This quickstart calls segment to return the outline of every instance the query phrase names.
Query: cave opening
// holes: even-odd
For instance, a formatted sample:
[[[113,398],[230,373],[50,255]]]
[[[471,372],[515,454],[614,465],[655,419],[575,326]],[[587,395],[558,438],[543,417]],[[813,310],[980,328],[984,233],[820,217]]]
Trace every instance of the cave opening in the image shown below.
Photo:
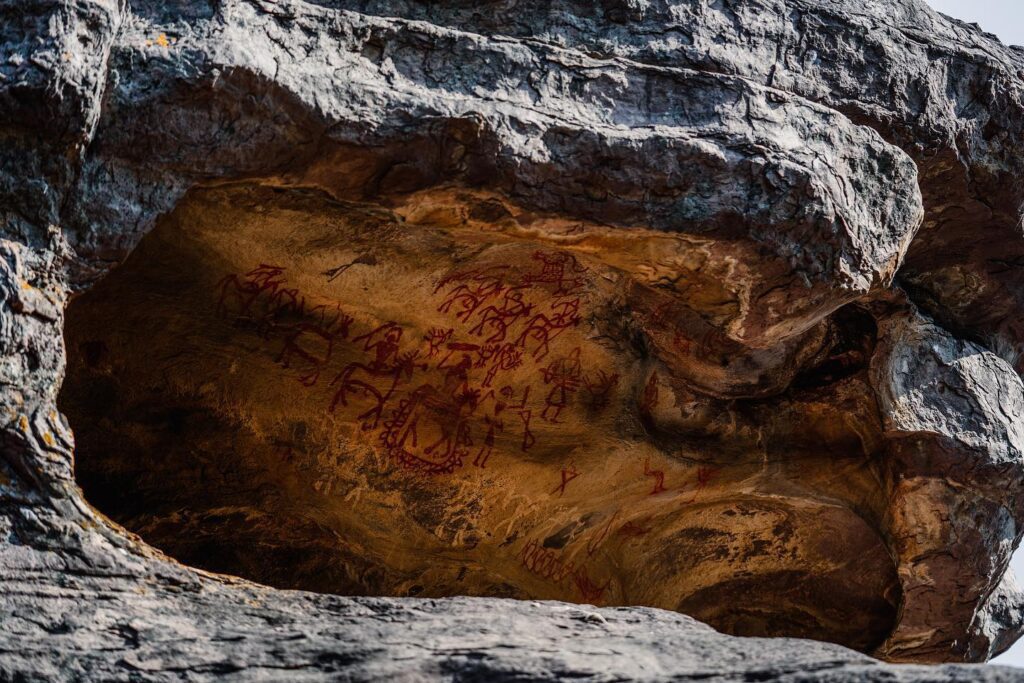
[[[693,251],[692,238],[638,233],[628,235],[531,214],[496,196],[451,189],[431,190],[389,207],[339,201],[316,190],[239,184],[193,189],[118,268],[67,307],[67,373],[59,401],[76,434],[76,477],[88,500],[106,515],[185,564],[281,587],[353,595],[440,596],[475,595],[661,607],[682,611],[731,634],[823,638],[869,652],[891,631],[900,597],[893,561],[870,511],[884,495],[877,466],[877,414],[863,386],[875,324],[865,312],[850,306],[805,335],[799,348],[745,355],[706,322],[728,316],[737,306],[719,275],[680,259],[676,267],[692,280],[684,301],[636,263],[668,250]]]

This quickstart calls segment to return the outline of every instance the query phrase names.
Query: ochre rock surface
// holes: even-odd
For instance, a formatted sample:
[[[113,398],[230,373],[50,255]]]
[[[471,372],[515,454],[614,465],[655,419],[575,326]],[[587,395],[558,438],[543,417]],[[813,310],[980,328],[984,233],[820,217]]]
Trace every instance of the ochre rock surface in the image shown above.
[[[1006,670],[888,665],[842,646],[894,662],[979,662],[1007,648],[1024,629],[1023,597],[1006,567],[1024,523],[1024,386],[1022,382],[1024,53],[910,0],[662,2],[655,0],[449,2],[0,0],[0,530],[0,677],[114,679],[327,677],[494,678],[948,679],[1011,676]]]

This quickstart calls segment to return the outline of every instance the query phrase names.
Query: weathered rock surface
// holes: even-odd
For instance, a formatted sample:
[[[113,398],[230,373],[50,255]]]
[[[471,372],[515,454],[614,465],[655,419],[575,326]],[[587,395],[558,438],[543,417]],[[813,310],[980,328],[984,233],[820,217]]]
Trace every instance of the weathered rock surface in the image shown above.
[[[738,635],[800,636],[841,643],[891,661],[978,662],[1008,647],[1024,629],[1023,597],[1006,568],[1024,522],[1024,390],[1021,361],[1024,53],[910,0],[500,2],[0,0],[0,579],[0,679],[298,678],[912,680],[1013,679],[1010,669],[889,665],[834,644],[724,636],[667,607]],[[147,541],[190,563],[280,586],[389,597],[336,597],[269,589],[192,570],[160,555]],[[75,483],[75,469],[90,501],[145,541],[92,510]],[[579,607],[538,598],[619,606]]]

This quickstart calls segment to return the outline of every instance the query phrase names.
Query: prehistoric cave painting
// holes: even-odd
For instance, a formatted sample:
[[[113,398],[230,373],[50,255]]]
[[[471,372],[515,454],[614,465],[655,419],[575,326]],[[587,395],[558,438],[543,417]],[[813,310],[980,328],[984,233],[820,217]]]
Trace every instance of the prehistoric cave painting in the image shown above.
[[[198,466],[213,488],[192,506],[227,508],[260,491],[253,518],[303,586],[348,592],[404,593],[413,584],[432,594],[516,595],[608,604],[637,603],[673,608],[686,596],[700,593],[710,572],[692,571],[693,562],[728,565],[713,533],[699,537],[689,530],[720,524],[725,529],[772,524],[739,506],[718,508],[724,497],[737,495],[762,465],[720,464],[715,439],[689,440],[690,423],[719,419],[694,387],[677,439],[651,429],[651,411],[668,424],[681,409],[677,353],[694,362],[695,339],[719,353],[724,343],[702,319],[693,319],[660,292],[637,294],[637,284],[604,262],[599,251],[490,233],[470,239],[409,224],[384,236],[347,232],[343,218],[321,226],[288,220],[266,234],[271,246],[246,245],[212,223],[200,241],[213,245],[217,257],[191,265],[202,276],[166,319],[212,326],[208,340],[200,330],[184,364],[160,368],[174,379],[174,391],[151,392],[152,396],[186,395],[201,407],[196,411],[143,405],[147,424],[125,423],[125,444],[137,433],[174,436],[161,481],[142,480],[142,487],[179,486],[183,472]],[[102,388],[110,381],[160,387],[165,380],[141,364],[110,376],[111,363],[122,361],[124,343],[103,329],[90,328],[69,341],[84,357],[72,370]],[[809,560],[788,551],[766,560],[768,572],[786,572]],[[776,407],[749,403],[731,421],[757,413],[756,424],[779,418]],[[157,540],[172,548],[197,527],[163,520],[177,535]],[[453,589],[451,572],[438,570],[438,557],[469,568]],[[169,244],[205,219],[201,211],[168,235]],[[872,566],[889,561],[867,536]],[[163,273],[180,287],[180,263],[169,263]],[[812,538],[792,547],[812,553],[825,546]],[[848,615],[852,598],[837,595],[836,613]],[[115,300],[120,307],[136,291],[126,283]],[[159,339],[161,359],[180,352]],[[105,349],[103,362],[90,362],[92,347]],[[228,539],[229,552],[251,552]],[[179,258],[204,258],[192,247]],[[304,551],[289,555],[299,539]]]
[[[457,383],[446,383],[441,391],[431,385],[423,385],[412,392],[409,397],[401,400],[398,407],[386,421],[382,439],[389,455],[405,466],[429,474],[451,473],[462,466],[473,444],[469,420],[477,405],[476,394]]]
[[[566,562],[561,559],[557,551],[545,548],[535,539],[527,542],[520,552],[521,563],[528,571],[540,577],[556,583],[560,583],[571,575],[576,568],[572,561]]]
[[[616,530],[616,535],[631,538],[636,538],[644,536],[648,534],[652,531],[652,527],[647,525],[651,522],[649,516],[639,520],[628,520]]]
[[[377,257],[371,253],[358,254],[356,258],[349,262],[327,270],[321,273],[327,277],[328,282],[332,282],[346,272],[355,265],[378,265]]]
[[[569,404],[573,396],[580,387],[582,370],[579,346],[567,356],[553,361],[546,367],[541,370],[544,381],[550,388],[545,398],[545,405],[541,415],[543,419],[553,424],[558,423],[560,414]]]
[[[447,352],[443,357],[436,365],[436,370],[448,370],[454,367],[458,368],[462,372],[468,371],[474,364],[470,357],[470,354],[478,355],[481,350],[480,344],[460,342],[448,342],[446,345]],[[449,362],[454,357],[455,361]]]
[[[586,565],[578,565],[573,561],[563,559],[561,551],[546,548],[536,540],[530,540],[524,546],[519,555],[522,566],[529,572],[553,584],[563,584],[568,582],[575,591],[577,597],[581,602],[600,605],[611,584],[611,578],[598,585],[592,578]]]
[[[370,400],[371,406],[357,417],[365,431],[377,428],[389,403],[401,384],[411,382],[416,369],[426,370],[426,364],[417,363],[418,351],[400,353],[400,346],[403,330],[394,323],[389,322],[365,334],[353,339],[353,343],[363,342],[362,351],[374,355],[368,363],[354,361],[347,364],[331,382],[331,386],[339,385],[329,405],[329,411],[334,412],[339,404],[348,408],[351,395]]]
[[[477,325],[468,332],[472,335],[483,336],[490,334],[485,340],[485,344],[497,344],[506,340],[509,328],[518,320],[529,317],[534,305],[523,300],[523,286],[505,289],[500,305],[489,305],[482,310]]]
[[[659,378],[657,372],[652,372],[644,389],[640,402],[640,407],[643,412],[650,413],[654,411],[658,406],[660,398],[659,389]]]
[[[556,297],[572,295],[581,291],[586,282],[586,277],[589,272],[587,268],[579,262],[575,255],[569,252],[539,250],[534,252],[533,259],[542,263],[540,269],[524,276],[522,281],[524,285],[529,284],[544,284],[553,285],[552,295]]]
[[[435,293],[445,291],[437,312],[451,313],[463,324],[473,323],[468,332],[472,336],[485,337],[484,344],[498,344],[507,340],[513,327],[522,328],[513,344],[525,350],[539,361],[549,353],[551,343],[566,330],[579,324],[581,299],[578,293],[582,291],[589,271],[570,253],[537,251],[533,255],[534,260],[540,262],[540,267],[515,279],[513,269],[507,265],[494,265],[457,272],[442,279],[435,288]]]
[[[674,352],[684,356],[689,356],[694,352],[693,343],[684,331],[682,321],[687,317],[682,313],[679,301],[668,301],[656,305],[645,317],[645,328],[648,332],[663,333],[671,332],[671,347]]]
[[[338,342],[347,339],[353,319],[341,312],[340,305],[335,305],[333,315],[326,321],[323,316],[319,322],[295,324],[285,335],[283,348],[277,359],[283,368],[290,368],[295,364],[306,369],[299,379],[304,386],[312,386],[316,384],[323,368],[330,363],[335,346]],[[315,308],[322,309],[319,313],[326,316],[326,308],[321,305]]]
[[[606,539],[612,527],[621,513],[621,509],[614,512],[599,528],[597,532],[588,541],[586,547],[586,552],[588,557],[597,552]]]
[[[441,280],[435,288],[435,294],[451,284],[451,288],[445,294],[442,303],[436,308],[439,313],[453,313],[457,320],[467,323],[482,305],[506,291],[504,276],[510,268],[509,266],[493,266],[453,274]]]
[[[526,407],[529,396],[530,386],[526,386],[519,401],[514,387],[507,385],[496,391],[490,388],[480,401],[483,406],[491,406],[491,413],[485,413],[482,418],[486,429],[486,434],[478,454],[474,461],[474,465],[484,468],[495,447],[495,436],[505,431],[504,415],[515,416],[520,424],[522,437],[519,448],[523,452],[528,451],[537,440],[529,428],[533,410]],[[488,386],[485,381],[484,388]]]
[[[455,332],[454,328],[447,328],[433,327],[425,334],[424,339],[427,345],[427,357],[432,359],[436,357],[441,353],[443,348],[450,342]]]
[[[282,368],[300,370],[300,384],[312,388],[336,357],[346,360],[328,385],[333,391],[327,411],[358,410],[354,417],[363,431],[375,432],[387,457],[404,468],[428,475],[452,474],[468,463],[485,470],[502,435],[518,426],[520,451],[526,452],[537,442],[530,425],[535,412],[547,424],[558,425],[580,391],[591,411],[607,408],[621,376],[602,368],[584,374],[581,347],[576,345],[563,355],[548,359],[553,341],[565,330],[579,324],[580,293],[588,270],[573,257],[537,251],[531,257],[539,267],[515,279],[514,270],[504,265],[474,268],[442,278],[433,291],[441,298],[436,312],[448,316],[453,325],[431,327],[419,334],[420,346],[412,348],[413,333],[392,320],[356,334],[357,323],[338,303],[310,306],[300,290],[289,286],[285,267],[261,264],[242,275],[226,275],[219,283],[217,311],[221,316],[254,323],[260,336],[280,338],[282,347],[276,359]],[[563,563],[554,552],[531,544],[523,550],[523,563],[530,572],[559,583],[569,580],[582,601],[599,602],[611,583],[593,581],[585,568]],[[619,525],[617,510],[586,541],[585,554],[592,557],[612,534],[636,538],[647,534],[650,529],[634,521]],[[530,403],[532,384],[521,380],[495,388],[499,379],[519,370],[527,361],[534,366],[542,388],[540,406]],[[581,472],[573,462],[559,470],[560,481],[551,494],[561,497]],[[640,409],[652,409],[658,402],[658,374],[652,373],[640,399]],[[652,470],[645,459],[644,475],[654,479],[651,496],[665,491],[663,470]],[[700,469],[693,501],[714,474]],[[284,462],[295,460],[290,445]],[[330,273],[333,282],[344,270]],[[299,321],[282,323],[289,315]],[[344,342],[345,354],[336,350]]]
[[[549,353],[551,344],[566,330],[579,324],[581,320],[579,315],[580,297],[572,299],[556,299],[550,305],[547,311],[536,313],[529,321],[521,334],[516,341],[517,345],[528,349],[532,342],[533,348],[530,352],[535,360],[541,360]]]
[[[240,318],[249,316],[252,308],[258,298],[268,293],[268,304],[273,302],[281,285],[287,280],[283,277],[284,267],[265,264],[260,264],[243,275],[229,274],[218,283],[219,295],[217,303],[217,311],[219,315]]]
[[[523,351],[510,342],[498,345],[485,345],[479,349],[476,367],[482,367],[487,368],[487,372],[481,384],[482,388],[490,388],[499,373],[507,373],[523,365]]]
[[[696,502],[701,493],[706,489],[708,485],[719,473],[720,469],[715,467],[707,466],[698,466],[695,479],[695,487],[693,490],[693,495],[686,503],[692,503]]]
[[[560,475],[560,483],[551,493],[561,496],[565,494],[566,488],[570,482],[580,476],[581,472],[576,468],[575,463],[570,463],[568,466],[561,468]]]
[[[286,288],[285,268],[275,265],[261,264],[241,276],[230,273],[217,283],[218,295],[216,311],[219,316],[232,319],[236,324],[251,323],[259,335],[267,339],[280,339],[282,346],[275,359],[283,368],[293,368],[300,371],[299,380],[305,386],[316,385],[323,370],[332,360],[337,344],[348,337],[353,318],[344,312],[340,304],[319,304],[311,306],[297,288]]]
[[[474,466],[486,469],[487,462],[494,450],[496,433],[504,432],[504,422],[501,416],[507,406],[503,400],[496,398],[492,390],[486,397],[493,400],[493,408],[490,414],[484,414],[483,419],[486,429],[486,434],[473,462]]]
[[[590,577],[586,567],[580,567],[575,570],[572,575],[574,585],[580,600],[584,603],[598,605],[602,604],[605,596],[611,585],[611,579],[607,579],[604,583],[600,584],[595,583]]]
[[[663,470],[659,470],[651,469],[649,458],[644,461],[643,472],[645,477],[651,477],[654,481],[654,486],[649,495],[656,495],[667,490],[664,484],[665,480],[665,474]]]
[[[501,388],[500,393],[504,400],[508,401],[507,408],[509,412],[518,416],[522,425],[522,436],[520,450],[524,453],[536,444],[536,438],[530,428],[533,410],[527,407],[531,386],[526,386],[522,391],[520,400],[516,402],[517,391],[510,384]]]
[[[328,413],[357,408],[354,418],[363,431],[375,432],[388,455],[405,467],[429,474],[449,474],[463,466],[471,453],[474,466],[485,469],[499,438],[510,430],[520,432],[519,449],[526,453],[537,441],[530,424],[535,414],[556,425],[576,394],[585,384],[593,409],[606,407],[619,375],[599,368],[592,379],[583,375],[580,346],[565,355],[543,364],[555,339],[566,330],[579,324],[580,295],[589,272],[573,254],[536,250],[531,257],[534,267],[524,273],[504,264],[471,268],[442,277],[432,291],[440,300],[435,310],[455,323],[451,326],[434,326],[419,334],[423,347],[411,348],[412,332],[393,320],[356,334],[359,324],[336,303],[310,306],[300,289],[288,286],[286,267],[261,264],[241,275],[229,274],[218,282],[217,314],[237,321],[250,321],[263,338],[281,338],[282,348],[276,359],[282,368],[300,370],[299,382],[312,388],[337,357],[348,360],[333,375]],[[527,359],[536,366],[544,392],[523,381],[495,385],[522,367]],[[369,259],[356,260],[326,273],[333,282],[354,263],[370,263]],[[540,406],[531,403],[531,395],[544,400]],[[341,342],[347,344],[344,354],[337,351]]]
[[[588,374],[583,376],[583,383],[588,395],[588,404],[594,411],[601,411],[609,406],[612,394],[618,386],[620,378],[619,373],[609,373],[605,370],[599,368],[593,377]]]

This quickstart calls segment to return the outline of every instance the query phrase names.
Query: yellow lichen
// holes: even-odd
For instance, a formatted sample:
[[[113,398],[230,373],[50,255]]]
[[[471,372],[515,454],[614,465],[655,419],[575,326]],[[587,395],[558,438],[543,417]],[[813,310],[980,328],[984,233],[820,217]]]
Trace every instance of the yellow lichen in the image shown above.
[[[169,47],[169,42],[165,34],[161,33],[156,39],[156,43],[162,47]]]

